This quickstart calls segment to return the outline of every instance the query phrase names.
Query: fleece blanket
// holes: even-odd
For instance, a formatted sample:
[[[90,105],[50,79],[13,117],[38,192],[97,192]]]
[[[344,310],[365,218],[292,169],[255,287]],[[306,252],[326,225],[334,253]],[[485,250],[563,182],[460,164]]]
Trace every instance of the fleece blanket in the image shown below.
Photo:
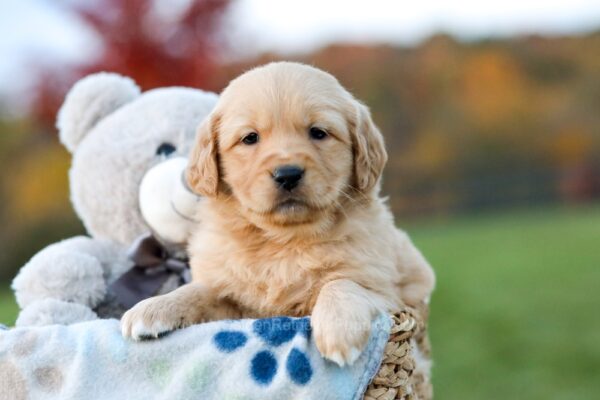
[[[135,342],[122,338],[118,320],[97,320],[66,326],[57,325],[31,328],[0,329],[0,399],[22,400],[29,399],[118,399],[139,400],[160,399],[245,400],[317,399],[322,400],[361,399],[368,384],[379,368],[391,324],[388,316],[382,315],[374,320],[367,348],[352,366],[342,368],[322,358],[311,339],[309,319],[281,317],[268,319],[223,321],[202,324],[176,331],[158,340]]]

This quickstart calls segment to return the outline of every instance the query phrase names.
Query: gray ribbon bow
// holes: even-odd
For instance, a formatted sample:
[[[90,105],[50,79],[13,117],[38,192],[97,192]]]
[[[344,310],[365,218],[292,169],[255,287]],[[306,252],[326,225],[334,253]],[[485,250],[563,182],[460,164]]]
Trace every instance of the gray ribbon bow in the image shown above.
[[[136,265],[110,285],[109,290],[123,306],[130,308],[142,300],[157,295],[160,289],[171,276],[175,275],[179,277],[179,286],[191,281],[191,275],[187,258],[174,256],[163,244],[150,234],[145,234],[134,241],[129,251],[129,257]]]

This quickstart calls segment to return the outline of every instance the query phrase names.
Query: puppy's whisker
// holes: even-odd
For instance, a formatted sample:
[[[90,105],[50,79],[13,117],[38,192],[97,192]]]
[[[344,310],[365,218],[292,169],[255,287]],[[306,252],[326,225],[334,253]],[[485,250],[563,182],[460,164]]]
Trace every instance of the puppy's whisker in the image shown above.
[[[353,197],[356,201],[356,197],[358,197],[362,200],[366,202],[370,201],[369,200],[369,198],[366,194],[359,190],[351,186],[347,186],[347,188],[351,193],[348,194]]]
[[[358,203],[357,199],[352,196],[343,189],[340,189],[340,194],[346,199],[350,202],[353,203]]]
[[[364,202],[357,199],[355,195],[358,194],[362,196],[362,200],[368,200],[368,197],[367,197],[362,193],[358,191],[354,191],[351,187],[347,187],[348,189],[353,191],[353,193],[348,193],[346,189],[347,188],[343,188],[337,189],[340,195],[344,197],[344,199],[345,199],[354,206],[364,207]],[[340,205],[338,200],[338,205],[343,206],[342,204],[341,203]]]
[[[344,218],[348,219],[350,218],[345,209],[338,201],[335,202],[337,210],[344,216]]]
[[[340,201],[336,199],[334,202],[334,205],[339,212],[346,218],[350,218],[348,214],[345,206]],[[342,190],[340,192],[341,196],[342,195],[351,202],[355,201],[346,193]]]

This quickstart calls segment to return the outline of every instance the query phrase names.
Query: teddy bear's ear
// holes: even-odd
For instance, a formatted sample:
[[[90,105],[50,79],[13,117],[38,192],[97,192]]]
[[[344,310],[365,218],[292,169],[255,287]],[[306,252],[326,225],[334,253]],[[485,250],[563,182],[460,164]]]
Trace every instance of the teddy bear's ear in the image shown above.
[[[57,124],[60,140],[72,154],[86,134],[95,126],[98,121],[123,105],[131,101],[140,95],[140,89],[132,79],[112,73],[97,73],[86,77],[77,82],[68,93],[65,100],[58,113]]]

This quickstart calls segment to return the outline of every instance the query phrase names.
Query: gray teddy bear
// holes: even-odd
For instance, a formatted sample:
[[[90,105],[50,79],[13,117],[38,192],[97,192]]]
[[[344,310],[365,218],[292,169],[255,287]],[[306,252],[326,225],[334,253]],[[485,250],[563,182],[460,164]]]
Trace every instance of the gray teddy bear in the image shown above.
[[[198,125],[211,111],[217,100],[217,94],[186,88],[160,88],[141,93],[139,88],[131,79],[114,74],[100,73],[86,77],[73,86],[59,112],[57,124],[60,140],[73,156],[70,177],[71,200],[89,235],[70,238],[48,246],[35,255],[20,271],[12,285],[21,311],[15,325],[24,326],[72,323],[100,318],[119,317],[124,310],[122,303],[116,301],[110,289],[126,272],[134,269],[128,249],[148,231],[163,244],[181,245],[192,220],[183,214],[193,215],[193,203],[200,200],[183,190],[180,176]],[[161,287],[162,294],[178,285],[172,282]]]

